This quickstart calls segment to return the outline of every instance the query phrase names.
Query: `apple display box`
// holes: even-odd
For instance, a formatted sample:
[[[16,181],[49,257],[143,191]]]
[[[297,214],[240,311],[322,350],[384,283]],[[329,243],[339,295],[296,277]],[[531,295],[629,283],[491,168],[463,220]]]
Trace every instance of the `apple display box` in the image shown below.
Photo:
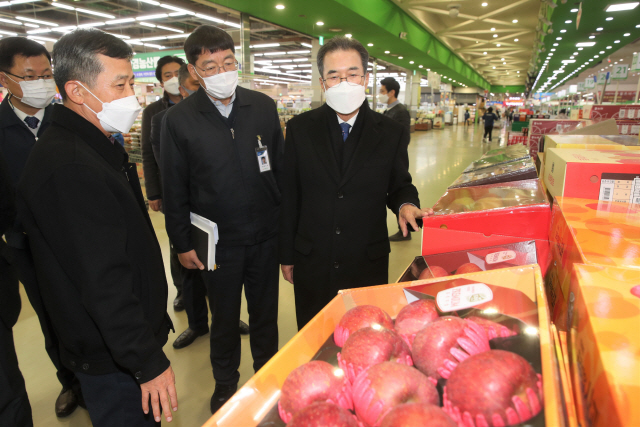
[[[551,119],[550,120],[532,119],[529,124],[529,140],[528,142],[530,155],[536,159],[538,151],[544,151],[543,146],[545,135],[556,135],[561,134],[585,127],[591,124],[591,122],[587,120]]]
[[[312,360],[324,360],[338,368],[337,354],[340,350],[333,341],[333,332],[344,314],[351,308],[361,305],[374,305],[384,310],[393,318],[409,303],[418,299],[430,299],[438,301],[438,308],[443,307],[447,310],[460,292],[473,291],[469,298],[460,299],[467,305],[457,305],[455,314],[461,317],[478,316],[500,323],[517,334],[506,338],[498,337],[491,340],[489,345],[494,349],[501,349],[514,352],[525,358],[541,378],[543,410],[526,422],[518,425],[531,427],[546,426],[565,426],[565,421],[561,404],[560,381],[557,362],[553,347],[541,273],[537,265],[525,266],[467,274],[450,278],[441,278],[342,291],[297,334],[216,413],[205,423],[204,427],[223,426],[285,426],[278,414],[278,402],[284,381],[292,370]],[[444,315],[453,313],[440,312]]]
[[[626,150],[639,148],[637,138],[626,136],[620,136],[614,135],[610,136],[598,135],[546,135],[544,145],[545,151],[553,148],[572,149],[610,150]]]
[[[560,382],[562,394],[562,406],[567,427],[578,427],[578,423],[573,388],[570,379],[570,369],[567,350],[566,332],[558,331],[555,325],[552,322],[551,327],[552,334],[551,334],[558,364],[558,369],[560,376]]]
[[[468,173],[511,162],[518,160],[524,160],[530,157],[527,148],[521,145],[512,145],[504,148],[493,150],[484,154],[481,158],[471,163],[462,173]]]
[[[501,183],[537,178],[537,174],[534,163],[530,157],[522,160],[513,161],[496,165],[479,170],[461,174],[448,188],[457,188],[474,186]]]
[[[579,422],[582,426],[607,427],[640,426],[640,306],[640,271],[613,267],[585,265],[576,265],[572,274],[570,292],[570,328],[568,339],[570,370]]]
[[[429,255],[534,240],[536,241],[537,259],[544,274],[549,263],[548,236],[551,214],[550,204],[538,179],[531,179],[508,183],[453,189],[449,189],[433,207],[434,215],[423,219],[421,255]]]
[[[569,284],[574,264],[582,264],[612,266],[640,270],[640,206],[636,204],[605,202],[595,200],[559,197],[555,199],[549,235],[552,261],[545,278],[547,289],[547,296],[553,320],[559,330],[566,331],[568,323]]]
[[[563,196],[607,201],[630,202],[640,203],[640,152],[636,150],[597,150],[575,149],[556,149],[546,150],[545,155],[544,183],[551,195],[555,197]]]

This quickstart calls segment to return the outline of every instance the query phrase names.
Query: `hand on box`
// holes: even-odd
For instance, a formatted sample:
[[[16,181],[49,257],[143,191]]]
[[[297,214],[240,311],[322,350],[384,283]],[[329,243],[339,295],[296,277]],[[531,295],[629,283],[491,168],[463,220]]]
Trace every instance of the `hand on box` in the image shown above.
[[[404,237],[408,236],[408,231],[407,224],[410,224],[414,231],[418,231],[419,227],[416,222],[416,219],[421,219],[433,214],[433,209],[420,209],[415,206],[411,204],[406,204],[401,207],[399,214],[399,225]]]
[[[293,270],[294,266],[292,265],[282,265],[281,267],[284,279],[293,284]]]
[[[178,254],[179,260],[182,266],[188,269],[195,269],[204,270],[204,266],[197,256],[195,250],[188,251],[190,252],[182,253]]]

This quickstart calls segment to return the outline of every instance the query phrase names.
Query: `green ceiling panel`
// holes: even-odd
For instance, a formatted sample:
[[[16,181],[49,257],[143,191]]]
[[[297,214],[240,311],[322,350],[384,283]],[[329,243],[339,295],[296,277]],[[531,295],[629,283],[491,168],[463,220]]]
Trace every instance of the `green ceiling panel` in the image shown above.
[[[490,91],[492,93],[502,93],[519,94],[524,93],[526,89],[525,85],[520,85],[518,86],[491,86]]]
[[[314,37],[324,36],[325,40],[337,34],[350,33],[364,44],[373,43],[374,47],[367,47],[371,55],[407,69],[423,72],[428,68],[452,79],[472,87],[476,86],[487,89],[491,86],[487,81],[401,9],[389,0],[217,0],[213,2]],[[407,39],[399,39],[400,32],[408,33]],[[284,10],[275,9],[276,4],[286,5]],[[325,26],[315,26],[316,21],[323,21]],[[329,30],[335,28],[342,30],[336,33]],[[453,83],[449,79],[442,82]],[[423,65],[422,70],[417,65]],[[385,54],[387,50],[392,54]],[[397,56],[403,56],[402,60]],[[414,61],[413,65],[408,61]]]

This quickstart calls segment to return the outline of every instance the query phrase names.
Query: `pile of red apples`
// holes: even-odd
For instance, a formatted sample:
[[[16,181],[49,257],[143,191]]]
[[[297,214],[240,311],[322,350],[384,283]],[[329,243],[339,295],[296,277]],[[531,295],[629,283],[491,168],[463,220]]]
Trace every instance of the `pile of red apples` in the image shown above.
[[[290,427],[493,427],[516,425],[531,419],[542,410],[543,401],[541,378],[526,360],[513,352],[490,349],[489,339],[513,336],[515,332],[500,324],[481,317],[460,317],[440,314],[433,299],[421,299],[404,306],[394,321],[384,310],[372,305],[357,306],[345,313],[334,331],[334,341],[341,349],[338,355],[338,367],[324,361],[316,360],[304,364],[292,371],[284,382],[278,407],[280,417]]]

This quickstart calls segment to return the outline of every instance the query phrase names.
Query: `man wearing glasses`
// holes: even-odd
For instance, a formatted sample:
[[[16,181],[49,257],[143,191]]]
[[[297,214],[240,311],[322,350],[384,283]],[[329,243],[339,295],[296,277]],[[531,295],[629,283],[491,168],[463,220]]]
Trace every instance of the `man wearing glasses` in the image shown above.
[[[49,126],[51,121],[52,101],[56,93],[56,87],[53,77],[50,54],[40,43],[21,37],[11,37],[0,40],[0,84],[7,89],[9,94],[0,105],[0,158],[4,157],[8,169],[11,187],[15,190],[24,170],[27,159],[37,140]],[[45,340],[45,348],[57,371],[58,378],[63,388],[55,403],[55,413],[59,418],[70,415],[82,401],[79,384],[73,373],[62,364],[59,353],[58,341],[42,302],[29,245],[19,220],[14,218],[13,224],[4,232],[4,241],[0,235],[0,297],[6,305],[0,303],[0,318],[9,329],[17,319],[20,308],[18,281],[22,282],[31,304],[39,319]],[[8,405],[0,397],[0,408],[21,408],[18,404]],[[13,343],[9,346],[5,340],[0,340],[0,348],[13,351]],[[4,318],[8,313],[4,307],[15,313],[15,319]],[[19,400],[20,392],[14,389],[12,398]],[[14,419],[5,415],[0,411],[0,419]],[[0,387],[11,392],[12,387]],[[1,354],[0,360],[7,360]],[[10,372],[8,379],[14,376]]]
[[[233,39],[226,33],[214,26],[202,25],[187,38],[184,47],[192,77],[201,83],[198,91],[167,111],[161,130],[161,171],[167,233],[178,253],[181,264],[188,269],[199,270],[207,289],[212,317],[210,340],[211,346],[210,355],[216,387],[210,403],[213,414],[233,395],[237,388],[241,350],[239,320],[243,285],[249,314],[250,345],[256,372],[278,351],[278,329],[277,325],[279,280],[277,252],[277,229],[280,200],[279,178],[281,171],[283,140],[275,102],[264,94],[237,86],[238,70]],[[190,230],[190,211],[216,223],[219,231],[215,271],[206,270],[196,253]],[[206,323],[199,333],[206,334]]]
[[[398,217],[402,232],[406,235],[409,227],[418,230],[417,220],[427,216],[432,211],[419,209],[418,194],[408,170],[409,163],[407,149],[410,137],[405,127],[393,120],[371,110],[366,99],[368,53],[361,43],[351,38],[335,37],[320,48],[317,57],[320,81],[327,103],[319,108],[293,118],[287,125],[282,185],[282,213],[280,227],[280,259],[284,278],[294,284],[297,322],[300,329],[319,312],[340,290],[388,283],[388,268],[390,245],[387,233],[387,205]]]

